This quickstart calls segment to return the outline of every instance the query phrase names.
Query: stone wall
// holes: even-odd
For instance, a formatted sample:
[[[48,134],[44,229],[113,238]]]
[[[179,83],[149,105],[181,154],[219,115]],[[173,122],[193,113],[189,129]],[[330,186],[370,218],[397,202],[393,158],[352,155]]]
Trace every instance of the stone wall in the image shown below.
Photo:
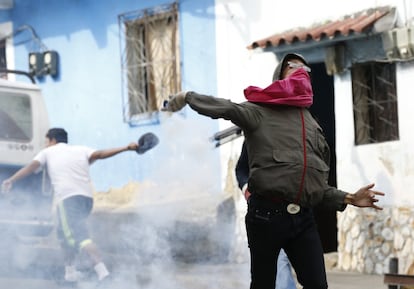
[[[414,225],[414,208],[398,207],[400,208],[385,208],[381,211],[377,211],[369,208],[364,209],[348,206],[344,212],[338,212],[337,216],[338,222],[338,261],[337,265],[338,269],[346,271],[353,271],[371,274],[383,274],[389,272],[389,259],[396,256],[399,260],[399,273],[404,274],[411,273],[409,269],[414,260],[414,241],[413,243],[414,232],[412,229]]]

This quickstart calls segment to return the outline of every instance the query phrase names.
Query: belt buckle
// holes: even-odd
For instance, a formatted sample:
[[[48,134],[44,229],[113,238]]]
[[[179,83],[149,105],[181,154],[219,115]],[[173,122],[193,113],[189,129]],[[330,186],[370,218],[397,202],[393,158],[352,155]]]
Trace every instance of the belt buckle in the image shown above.
[[[287,211],[288,213],[293,215],[299,213],[301,208],[300,207],[299,205],[293,203],[289,203],[287,207]]]

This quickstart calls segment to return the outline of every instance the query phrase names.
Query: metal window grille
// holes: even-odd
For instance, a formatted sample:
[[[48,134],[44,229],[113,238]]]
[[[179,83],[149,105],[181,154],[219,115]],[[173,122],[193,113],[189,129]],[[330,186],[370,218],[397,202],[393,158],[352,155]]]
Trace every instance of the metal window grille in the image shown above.
[[[6,40],[4,39],[2,40],[0,40],[0,71],[8,69],[7,68],[6,51]],[[7,74],[8,73],[0,72],[0,78],[7,79]]]
[[[157,120],[158,112],[169,95],[180,90],[179,55],[178,51],[177,3],[159,6],[153,8],[119,15],[119,22],[121,34],[121,58],[123,97],[123,108],[124,120],[131,123],[142,123],[146,121],[152,122]]]
[[[373,62],[371,63],[355,65],[352,69],[352,80],[353,104],[355,131],[355,145],[374,143],[397,140],[399,139],[398,116],[396,85],[396,68],[394,63],[381,63]]]

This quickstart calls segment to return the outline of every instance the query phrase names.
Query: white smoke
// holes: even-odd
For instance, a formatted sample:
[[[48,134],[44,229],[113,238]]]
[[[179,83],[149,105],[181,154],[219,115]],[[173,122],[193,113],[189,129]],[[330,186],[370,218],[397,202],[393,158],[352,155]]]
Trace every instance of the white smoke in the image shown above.
[[[173,114],[163,124],[163,131],[160,135],[159,152],[162,145],[164,157],[146,185],[141,187],[134,207],[104,215],[97,215],[94,220],[107,228],[106,233],[112,234],[104,251],[113,250],[114,275],[126,281],[123,285],[120,280],[119,288],[133,288],[131,282],[139,288],[163,288],[174,289],[183,288],[183,282],[188,284],[188,280],[179,280],[176,276],[190,270],[195,264],[204,266],[226,264],[234,243],[236,226],[235,221],[235,205],[232,196],[223,192],[218,181],[221,173],[217,171],[218,153],[209,139],[211,133],[205,121],[194,120],[190,121],[178,114]],[[221,288],[217,282],[210,280],[204,288]],[[103,234],[95,240],[103,238]]]
[[[220,173],[217,169],[218,153],[209,139],[211,132],[206,121],[187,119],[175,113],[163,122],[158,151],[164,154],[158,165],[151,164],[153,175],[137,188],[136,199],[131,206],[96,209],[90,218],[90,232],[113,276],[111,288],[122,288],[171,289],[194,288],[204,289],[227,288],[223,284],[231,284],[229,288],[246,287],[249,279],[247,264],[236,264],[229,266],[229,255],[234,254],[235,234],[241,230],[236,223],[235,201],[230,194],[223,192],[219,181]],[[6,237],[4,231],[3,240],[10,239],[9,243],[1,245],[5,248],[13,248],[1,266],[2,272],[20,271],[22,278],[32,277],[61,280],[63,275],[63,262],[54,230],[48,235],[41,237],[26,237],[24,245],[15,245],[15,239]],[[90,262],[81,254],[78,261],[78,268],[86,273],[85,280],[78,284],[78,288],[95,288],[97,279]],[[224,274],[226,280],[215,278],[211,275],[220,272],[225,268],[232,268],[228,275]],[[140,164],[144,169],[146,164]],[[237,223],[241,221],[239,215]]]

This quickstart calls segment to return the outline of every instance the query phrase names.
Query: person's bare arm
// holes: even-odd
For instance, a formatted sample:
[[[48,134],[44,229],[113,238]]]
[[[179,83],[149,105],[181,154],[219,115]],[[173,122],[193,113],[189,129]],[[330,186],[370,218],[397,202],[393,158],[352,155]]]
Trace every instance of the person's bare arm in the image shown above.
[[[12,188],[12,184],[16,181],[25,177],[31,174],[37,170],[39,168],[40,164],[38,161],[34,160],[33,161],[24,167],[19,170],[13,175],[9,178],[3,181],[2,184],[2,189],[4,192],[8,192]]]
[[[100,150],[95,151],[90,157],[89,160],[90,163],[94,162],[95,160],[108,158],[116,155],[122,152],[129,151],[134,151],[138,148],[138,144],[136,143],[131,143],[127,146],[121,147],[108,149]]]

